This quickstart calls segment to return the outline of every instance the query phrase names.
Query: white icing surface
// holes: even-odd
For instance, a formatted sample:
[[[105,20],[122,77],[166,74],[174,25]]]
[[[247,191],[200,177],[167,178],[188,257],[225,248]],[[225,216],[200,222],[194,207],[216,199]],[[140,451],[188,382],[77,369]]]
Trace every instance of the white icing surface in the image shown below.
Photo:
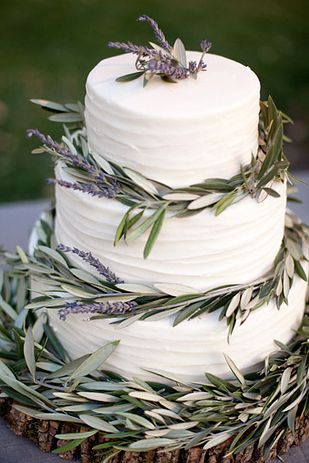
[[[135,56],[126,54],[102,60],[89,74],[86,87],[86,110],[85,114],[89,145],[92,151],[120,164],[134,169],[150,178],[167,184],[173,187],[186,186],[211,177],[230,177],[239,172],[239,166],[250,161],[252,153],[256,153],[260,87],[258,78],[250,68],[227,58],[211,54],[206,55],[207,71],[199,73],[197,80],[189,78],[174,84],[163,83],[158,77],[154,79],[143,89],[142,79],[124,83],[114,81],[117,77],[134,71]],[[188,52],[188,59],[199,60],[200,52]]]
[[[108,341],[120,340],[120,344],[105,364],[105,368],[119,373],[128,378],[136,376],[146,379],[154,379],[154,376],[143,370],[162,370],[186,381],[205,381],[204,372],[206,371],[224,377],[232,376],[224,360],[223,353],[228,354],[243,372],[254,370],[259,362],[264,361],[267,355],[277,349],[274,339],[285,343],[289,341],[299,327],[304,313],[304,303],[307,283],[297,277],[290,292],[288,307],[284,303],[278,311],[273,301],[251,313],[246,321],[241,326],[237,323],[229,343],[227,341],[228,329],[224,320],[219,321],[217,312],[173,326],[171,317],[158,321],[137,321],[128,327],[120,329],[110,324],[108,320],[85,321],[83,315],[72,315],[65,321],[60,321],[57,315],[57,310],[48,309],[50,322],[62,344],[73,359],[95,350]]]
[[[154,80],[144,89],[141,79],[127,83],[115,83],[115,77],[134,71],[134,56],[122,55],[100,62],[90,74],[87,81],[86,118],[90,149],[106,158],[136,170],[149,177],[175,187],[191,184],[212,177],[230,177],[239,172],[239,163],[246,164],[256,150],[260,86],[257,77],[249,68],[228,59],[214,55],[207,55],[208,71],[199,74],[197,81],[189,79],[174,85]],[[147,235],[127,245],[123,241],[115,248],[113,242],[116,229],[127,207],[114,200],[99,199],[80,192],[56,187],[57,209],[55,231],[57,241],[91,252],[126,282],[167,283],[178,283],[202,290],[226,284],[249,282],[269,271],[282,241],[286,200],[286,185],[278,183],[272,186],[281,194],[280,198],[267,197],[261,204],[248,197],[231,206],[216,218],[211,210],[205,210],[195,216],[181,219],[167,217],[149,259],[143,260],[143,249]],[[276,348],[274,341],[288,342],[302,321],[307,283],[296,277],[289,296],[289,304],[277,309],[273,301],[253,312],[242,326],[238,321],[229,344],[227,340],[228,329],[225,321],[218,321],[218,311],[172,327],[172,317],[157,321],[138,321],[122,330],[105,320],[85,321],[83,315],[70,316],[65,322],[59,320],[56,310],[48,310],[50,322],[62,344],[73,359],[96,349],[109,341],[120,339],[120,344],[104,367],[130,377],[137,375],[145,379],[155,379],[146,369],[159,369],[188,381],[203,381],[205,370],[220,376],[231,376],[222,353],[228,354],[242,371],[251,370]],[[56,170],[57,179],[72,180],[59,164]],[[69,256],[78,265],[95,272],[74,255]],[[200,53],[189,52],[189,59],[199,59]]]
[[[278,183],[272,186],[282,194],[280,198],[269,197],[260,203],[250,197],[245,198],[225,210],[221,215],[217,216],[210,210],[205,210],[194,216],[185,218],[166,218],[159,236],[148,258],[143,259],[143,250],[147,237],[147,233],[127,245],[123,240],[115,247],[113,243],[116,230],[127,207],[115,200],[93,197],[84,193],[60,187],[56,188],[57,211],[55,231],[57,242],[70,246],[75,246],[82,250],[90,251],[121,278],[127,282],[166,283],[177,283],[203,290],[226,284],[249,282],[269,271],[282,242],[286,201],[286,188],[284,184]],[[70,181],[72,179],[59,165],[56,171],[57,177]],[[69,257],[80,266],[84,265],[74,254]]]

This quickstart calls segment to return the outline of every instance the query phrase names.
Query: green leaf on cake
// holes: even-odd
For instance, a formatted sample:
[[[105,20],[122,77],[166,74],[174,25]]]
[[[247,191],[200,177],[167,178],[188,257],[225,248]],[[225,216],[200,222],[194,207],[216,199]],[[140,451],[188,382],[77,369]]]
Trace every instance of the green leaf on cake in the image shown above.
[[[93,353],[83,362],[74,370],[69,379],[71,380],[85,376],[86,376],[94,371],[98,368],[102,366],[103,363],[107,360],[117,347],[120,341],[113,341],[103,346],[98,349]]]
[[[232,191],[221,198],[213,207],[216,216],[221,214],[227,207],[234,203],[234,202],[237,197],[237,192],[233,191]]]
[[[175,42],[173,47],[172,54],[179,62],[183,67],[187,67],[187,62],[186,51],[183,43],[180,38],[177,38]]]
[[[144,74],[144,71],[139,71],[137,72],[136,72],[128,74],[121,76],[116,79],[117,82],[128,82],[134,80],[138,78]]]
[[[35,363],[36,363],[35,359],[34,340],[33,336],[32,329],[29,327],[26,333],[24,344],[24,355],[27,366],[33,378],[35,378],[36,368]]]
[[[158,216],[152,227],[144,249],[144,258],[148,257],[161,230],[164,220],[165,215],[166,211],[164,206],[159,212]]]
[[[134,183],[142,188],[148,193],[152,195],[157,195],[158,193],[157,189],[156,188],[153,183],[137,171],[127,168],[123,169],[126,174]]]
[[[128,232],[127,237],[127,241],[135,240],[137,239],[145,233],[156,221],[160,216],[162,211],[161,212],[161,208],[155,211],[155,212],[142,222],[142,223],[132,230]]]
[[[308,281],[308,279],[307,275],[299,261],[295,260],[294,262],[295,266],[295,271],[300,278],[305,281]]]
[[[240,371],[237,367],[235,363],[233,361],[227,354],[223,354],[226,362],[229,368],[233,374],[242,386],[244,386],[246,383],[244,376],[242,375]]]

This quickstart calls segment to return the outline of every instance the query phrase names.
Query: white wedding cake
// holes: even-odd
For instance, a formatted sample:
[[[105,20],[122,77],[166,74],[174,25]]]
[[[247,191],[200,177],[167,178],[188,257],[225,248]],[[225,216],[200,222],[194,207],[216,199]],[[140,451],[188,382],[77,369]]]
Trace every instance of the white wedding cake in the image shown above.
[[[207,71],[199,73],[197,79],[185,79],[176,84],[163,82],[156,76],[144,89],[140,79],[124,83],[115,80],[121,75],[132,72],[135,58],[131,53],[102,60],[89,74],[86,87],[85,114],[89,151],[99,160],[113,162],[131,169],[154,181],[178,190],[211,178],[230,178],[238,174],[241,165],[248,165],[257,152],[259,143],[258,137],[260,86],[258,78],[250,68],[229,59],[212,54],[207,54]],[[161,231],[150,255],[145,259],[142,252],[147,238],[146,233],[128,243],[123,240],[114,246],[116,229],[129,206],[116,200],[90,196],[81,191],[57,185],[55,231],[57,243],[90,252],[111,269],[125,283],[165,289],[172,288],[176,295],[210,290],[227,285],[242,285],[268,277],[283,240],[286,208],[286,181],[272,181],[271,188],[278,194],[256,199],[248,195],[231,205],[217,217],[211,208],[204,208],[197,214],[181,218],[167,212]],[[189,382],[202,380],[206,371],[226,378],[230,373],[223,354],[228,355],[244,373],[255,369],[276,347],[275,340],[287,343],[300,325],[304,312],[307,283],[296,275],[287,300],[279,309],[272,298],[251,313],[243,324],[239,318],[229,339],[227,322],[214,311],[173,326],[174,315],[156,320],[138,320],[126,327],[111,323],[116,319],[89,320],[84,314],[74,314],[61,321],[56,310],[48,309],[50,323],[68,354],[76,358],[95,350],[106,342],[117,339],[121,342],[104,366],[128,378],[136,376],[147,380],[154,377],[148,370],[159,370]],[[60,183],[74,181],[69,169],[59,162],[56,168],[56,178]],[[72,253],[68,256],[71,261],[96,275],[96,270]],[[189,60],[198,60],[198,52],[187,52]]]

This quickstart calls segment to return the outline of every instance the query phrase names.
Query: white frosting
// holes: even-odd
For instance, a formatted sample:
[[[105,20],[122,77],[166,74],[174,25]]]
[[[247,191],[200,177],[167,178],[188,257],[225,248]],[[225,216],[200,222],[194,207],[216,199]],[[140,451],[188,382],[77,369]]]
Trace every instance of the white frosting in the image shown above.
[[[288,307],[284,303],[278,311],[273,300],[250,314],[247,320],[241,326],[238,321],[228,344],[227,339],[228,330],[225,320],[219,321],[217,312],[185,322],[173,327],[171,317],[157,321],[138,321],[127,327],[120,329],[105,320],[84,321],[85,315],[72,315],[65,321],[60,321],[56,310],[48,310],[50,322],[63,346],[73,359],[95,350],[108,341],[120,340],[120,344],[105,364],[105,368],[119,373],[128,378],[138,376],[144,379],[155,379],[152,375],[143,370],[162,370],[186,381],[205,381],[204,371],[224,377],[230,376],[230,372],[225,362],[223,353],[229,355],[243,372],[254,370],[259,362],[264,361],[268,354],[278,349],[273,340],[278,340],[284,343],[288,342],[299,327],[304,313],[304,303],[307,283],[297,277],[290,292]]]
[[[288,297],[288,305],[284,304],[278,310],[273,300],[251,313],[242,326],[238,320],[229,342],[227,341],[228,329],[225,320],[218,321],[219,311],[210,313],[189,321],[185,321],[174,327],[172,326],[173,316],[157,321],[137,321],[123,329],[112,323],[114,319],[88,321],[85,315],[70,315],[65,322],[59,319],[57,309],[47,309],[49,321],[60,341],[70,357],[74,359],[91,352],[110,341],[120,340],[119,346],[104,365],[104,369],[114,371],[128,378],[136,376],[150,380],[158,378],[145,370],[160,370],[187,382],[204,381],[205,371],[224,377],[231,376],[223,355],[228,354],[243,372],[254,371],[272,351],[279,349],[274,340],[288,343],[299,327],[304,314],[306,293],[308,284],[296,276]],[[42,294],[49,288],[32,279],[31,287],[34,293]],[[37,240],[35,229],[30,240],[30,253],[34,250]],[[308,274],[309,264],[303,263],[304,270]]]
[[[87,81],[86,118],[90,149],[113,161],[136,170],[149,177],[175,187],[192,184],[210,177],[230,177],[239,172],[239,165],[249,163],[252,153],[256,153],[260,86],[256,75],[248,68],[236,62],[214,55],[207,55],[208,70],[199,74],[197,81],[188,79],[173,85],[155,79],[144,89],[140,79],[127,83],[115,83],[115,77],[134,71],[134,56],[122,55],[100,62],[90,74]],[[280,198],[267,197],[262,204],[248,197],[233,205],[216,218],[209,208],[192,217],[178,219],[167,216],[153,251],[145,261],[142,257],[146,234],[128,245],[122,242],[115,248],[113,242],[116,229],[127,208],[116,200],[99,199],[80,192],[56,187],[57,210],[55,232],[57,241],[84,250],[90,251],[126,282],[167,283],[178,283],[202,290],[226,284],[250,282],[270,270],[283,237],[286,196],[286,184],[277,183],[272,186],[281,194]],[[243,371],[251,370],[276,348],[274,341],[288,342],[302,321],[307,283],[296,277],[289,296],[289,304],[277,309],[273,301],[253,312],[242,326],[238,320],[231,341],[227,342],[228,329],[225,321],[218,321],[218,311],[172,327],[172,317],[157,321],[138,321],[122,330],[105,320],[85,321],[82,315],[69,316],[65,322],[59,320],[56,310],[48,310],[50,322],[61,342],[71,357],[75,358],[95,350],[106,342],[119,339],[121,343],[104,366],[129,378],[137,375],[145,379],[154,379],[145,369],[158,369],[188,381],[203,381],[205,370],[220,376],[231,376],[222,353],[228,354]],[[59,163],[55,172],[58,179],[73,181]],[[70,258],[78,265],[87,266],[72,254]],[[190,51],[188,59],[198,59],[200,55]]]
[[[115,200],[93,197],[84,193],[60,187],[56,188],[57,211],[55,232],[57,241],[69,246],[75,246],[82,250],[90,251],[121,278],[127,282],[164,283],[177,283],[203,290],[226,284],[236,284],[249,282],[269,271],[282,242],[286,201],[286,185],[279,183],[272,185],[281,194],[280,198],[269,197],[260,203],[250,197],[245,198],[228,208],[220,216],[215,216],[212,210],[205,210],[194,216],[183,218],[166,218],[159,236],[148,258],[143,259],[143,249],[148,235],[146,233],[136,241],[132,241],[127,245],[123,240],[115,247],[113,243],[117,227],[128,207]],[[59,165],[56,172],[57,177],[70,181],[72,179]],[[72,260],[79,265],[84,265],[77,256],[71,255]]]
[[[102,60],[90,73],[87,80],[86,109],[85,116],[90,149],[108,159],[136,170],[150,178],[167,184],[173,187],[186,186],[211,177],[230,177],[239,172],[239,166],[250,161],[252,153],[256,153],[260,86],[258,78],[249,68],[229,59],[211,54],[206,55],[207,71],[199,73],[197,80],[190,78],[183,80],[176,84],[163,83],[158,77],[154,79],[143,89],[142,79],[124,83],[114,81],[117,77],[134,71],[135,56],[126,54]],[[199,60],[200,52],[188,52],[188,59]]]

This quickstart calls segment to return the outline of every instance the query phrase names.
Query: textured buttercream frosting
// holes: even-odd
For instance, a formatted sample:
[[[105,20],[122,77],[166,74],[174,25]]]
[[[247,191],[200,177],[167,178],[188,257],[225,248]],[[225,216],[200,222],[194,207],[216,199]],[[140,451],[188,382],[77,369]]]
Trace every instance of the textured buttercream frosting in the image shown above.
[[[94,152],[110,160],[134,169],[148,177],[173,187],[186,186],[211,177],[230,177],[239,172],[239,164],[247,164],[257,149],[260,86],[258,78],[250,68],[229,59],[212,54],[207,54],[207,70],[198,74],[197,80],[189,78],[175,84],[165,83],[159,78],[154,78],[144,89],[142,79],[124,83],[116,82],[117,77],[134,71],[135,58],[131,53],[102,60],[89,74],[86,85],[85,116],[88,135],[89,148]],[[188,59],[198,60],[201,54],[197,52],[188,52]]]
[[[187,186],[210,177],[230,177],[239,172],[240,164],[247,164],[257,149],[260,82],[250,69],[236,62],[214,55],[207,55],[208,71],[200,73],[197,80],[187,79],[176,84],[168,84],[154,78],[145,89],[140,79],[125,83],[115,82],[116,77],[134,71],[134,59],[133,55],[123,55],[101,61],[87,77],[86,114],[89,150],[121,165],[135,169],[148,177],[174,187]],[[267,273],[271,268],[283,238],[286,201],[286,183],[273,182],[272,186],[280,195],[279,199],[269,196],[261,203],[249,196],[232,205],[217,217],[209,207],[192,217],[174,218],[167,214],[161,232],[149,257],[142,259],[146,236],[128,244],[122,241],[117,247],[113,246],[116,229],[128,207],[115,200],[92,197],[84,193],[56,186],[57,208],[55,230],[57,242],[91,252],[126,282],[163,283],[178,283],[199,290],[205,290],[227,284],[247,283]],[[48,310],[50,322],[61,342],[71,357],[75,358],[94,350],[106,342],[119,339],[120,345],[108,360],[106,367],[129,378],[137,375],[147,379],[154,377],[145,370],[159,369],[188,381],[203,381],[205,371],[228,377],[229,373],[223,354],[228,354],[242,371],[252,370],[275,348],[274,339],[287,343],[299,326],[304,312],[306,283],[296,277],[290,292],[288,305],[283,304],[279,311],[273,300],[251,313],[244,324],[237,323],[229,344],[226,320],[218,320],[218,311],[174,326],[172,317],[156,321],[137,321],[131,325],[121,329],[107,320],[85,320],[83,315],[70,315],[65,322],[60,320],[55,310]],[[55,175],[59,180],[75,181],[59,162]],[[77,265],[95,271],[71,253],[70,258]],[[189,59],[195,59],[200,55],[190,52]]]
[[[304,312],[304,303],[307,284],[297,276],[290,292],[288,306],[283,304],[279,311],[273,300],[251,313],[242,326],[238,321],[229,342],[227,341],[228,331],[226,320],[218,321],[218,311],[186,322],[173,327],[171,317],[156,321],[137,321],[125,328],[118,328],[107,320],[86,321],[84,315],[72,315],[65,321],[60,321],[56,309],[48,310],[50,322],[63,346],[73,359],[95,350],[108,341],[121,340],[119,345],[106,364],[105,368],[115,371],[129,378],[136,376],[146,379],[155,379],[146,370],[158,369],[188,381],[205,381],[205,371],[224,377],[231,376],[224,358],[224,353],[230,356],[239,368],[244,372],[255,370],[260,362],[264,361],[269,354],[278,349],[273,340],[277,340],[286,343],[293,337],[301,322]]]
[[[115,200],[93,197],[81,192],[57,186],[56,191],[57,208],[55,233],[58,242],[86,251],[90,251],[121,278],[127,282],[164,283],[176,283],[203,290],[226,284],[238,284],[250,282],[270,270],[281,243],[283,235],[286,200],[286,186],[282,183],[274,183],[273,187],[281,194],[279,198],[268,197],[260,203],[248,196],[225,210],[221,215],[215,216],[211,209],[206,209],[191,217],[181,218],[166,217],[159,236],[147,260],[143,258],[143,250],[148,234],[126,244],[123,240],[117,246],[113,245],[116,229],[128,207]],[[56,172],[57,177],[70,182],[74,179],[59,165]],[[73,254],[71,258],[79,265],[85,265]]]
[[[115,319],[88,320],[87,315],[79,314],[69,315],[65,321],[60,320],[57,309],[47,309],[50,324],[69,356],[74,359],[93,351],[109,341],[119,340],[120,344],[105,364],[104,368],[119,373],[128,379],[136,376],[146,379],[157,379],[148,370],[160,370],[170,376],[174,376],[187,382],[204,381],[206,371],[222,377],[230,377],[230,371],[224,359],[224,354],[229,355],[243,373],[256,370],[269,354],[279,348],[274,341],[289,342],[299,327],[304,314],[307,283],[296,276],[288,297],[288,306],[284,302],[278,311],[274,299],[252,312],[243,324],[238,320],[228,342],[228,327],[225,319],[220,320],[218,311],[201,316],[189,321],[185,321],[174,327],[172,316],[156,321],[136,321],[128,326],[121,328],[114,324]],[[39,281],[32,281],[32,290],[42,295],[49,289]],[[33,232],[29,251],[32,253],[37,241],[36,231]],[[302,265],[308,275],[308,263]],[[96,275],[94,268],[89,267],[89,271]]]

